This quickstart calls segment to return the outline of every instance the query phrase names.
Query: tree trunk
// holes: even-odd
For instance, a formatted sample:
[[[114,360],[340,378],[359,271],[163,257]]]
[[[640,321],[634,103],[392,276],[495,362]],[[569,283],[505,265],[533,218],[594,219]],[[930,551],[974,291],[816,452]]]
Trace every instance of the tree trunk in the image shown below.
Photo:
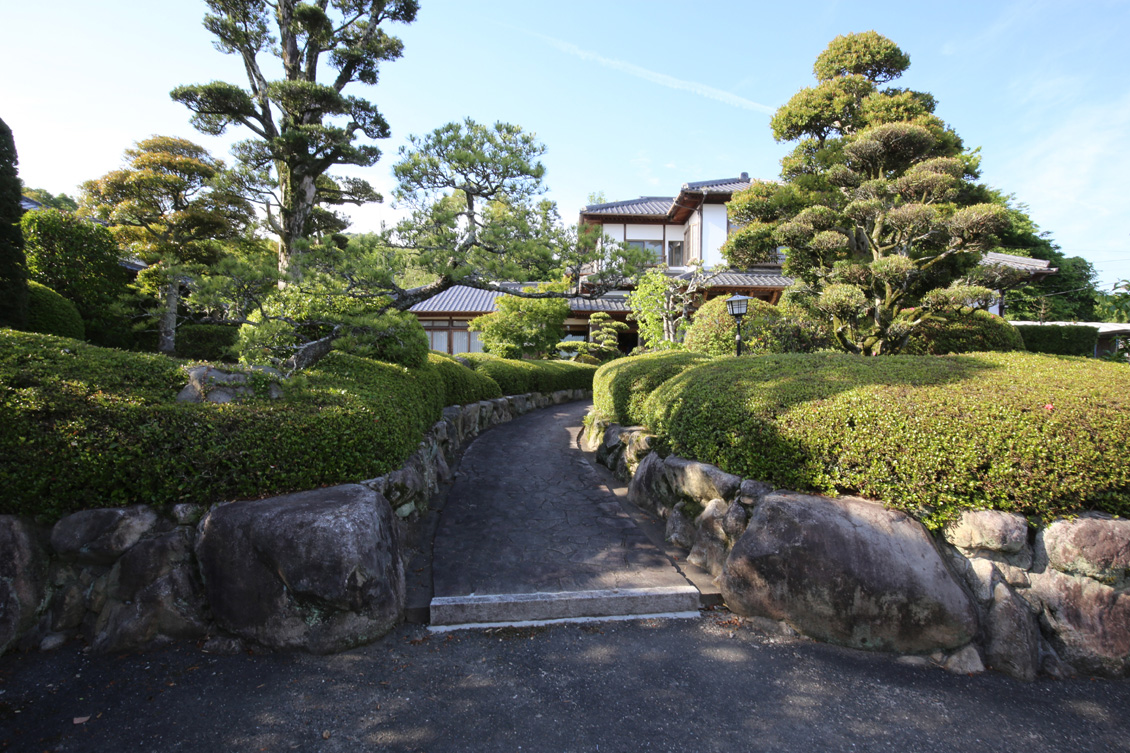
[[[158,324],[159,337],[158,346],[158,352],[170,356],[175,355],[175,336],[180,295],[179,294],[179,281],[174,279],[162,289],[162,295],[164,299],[164,308]]]

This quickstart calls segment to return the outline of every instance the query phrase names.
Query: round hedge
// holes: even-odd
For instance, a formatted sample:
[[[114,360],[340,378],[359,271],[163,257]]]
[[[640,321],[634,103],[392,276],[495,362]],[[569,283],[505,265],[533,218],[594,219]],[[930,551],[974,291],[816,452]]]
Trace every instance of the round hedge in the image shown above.
[[[717,297],[705,302],[695,313],[691,324],[684,338],[684,345],[687,350],[712,356],[735,355],[737,327],[734,317],[728,313],[725,297]],[[749,299],[747,313],[742,322],[743,352],[751,354],[769,352],[768,324],[781,316],[773,305],[758,299]]]
[[[861,494],[917,515],[934,528],[970,509],[999,509],[1047,520],[1092,508],[1123,516],[1130,514],[1130,465],[1122,461],[1126,438],[1130,436],[1130,371],[1122,364],[1022,353],[981,353],[941,357],[897,356],[866,358],[844,354],[780,354],[747,359],[723,358],[690,367],[659,385],[643,405],[643,423],[663,437],[673,453],[718,465],[729,472],[796,490]],[[598,389],[598,401],[623,386],[613,383]]]
[[[52,335],[82,340],[85,334],[85,328],[80,314],[75,304],[50,288],[30,279],[27,284],[28,290],[28,309],[26,331]]]
[[[187,381],[182,362],[159,355],[123,352],[43,335],[0,330],[0,453],[0,514],[30,515],[48,522],[78,509],[145,503],[160,506],[186,501],[205,503],[275,494],[375,477],[400,467],[441,414],[446,392],[438,371],[430,366],[412,369],[333,352],[308,371],[286,382],[282,400],[259,398],[223,405],[178,403],[174,398]]]
[[[431,352],[428,357],[429,364],[436,369],[444,384],[444,405],[462,405],[502,397],[502,392],[498,384],[484,373],[477,372],[467,367],[449,355]]]
[[[593,380],[594,404],[596,410],[609,420],[624,425],[636,425],[644,422],[643,405],[654,389],[664,382],[691,367],[707,361],[708,357],[701,354],[678,351],[665,351],[618,359],[599,367]]]
[[[954,353],[997,351],[1025,351],[1025,344],[1018,329],[1001,317],[984,310],[976,309],[959,309],[935,313],[914,330],[903,350],[904,354],[919,355],[944,355]]]

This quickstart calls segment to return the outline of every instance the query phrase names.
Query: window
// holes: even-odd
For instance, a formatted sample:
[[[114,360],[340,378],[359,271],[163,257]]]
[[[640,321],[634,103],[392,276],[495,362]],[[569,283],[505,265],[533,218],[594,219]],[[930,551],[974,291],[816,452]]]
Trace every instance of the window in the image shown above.
[[[663,263],[664,258],[662,241],[656,240],[629,240],[626,242],[629,247],[640,249],[648,253],[649,257],[653,260],[652,263],[658,264]]]
[[[679,267],[683,266],[683,241],[669,241],[668,244],[667,262],[669,267]]]
[[[467,352],[483,352],[483,347],[478,332],[468,332],[468,320],[422,320],[422,324],[428,335],[430,349],[444,353],[455,354]]]

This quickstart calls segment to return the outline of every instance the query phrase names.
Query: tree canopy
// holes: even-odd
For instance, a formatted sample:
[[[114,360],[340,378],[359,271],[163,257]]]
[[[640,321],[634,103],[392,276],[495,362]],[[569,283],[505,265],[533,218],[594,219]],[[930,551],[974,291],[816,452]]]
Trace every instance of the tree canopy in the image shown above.
[[[988,248],[1000,246],[997,234],[1010,226],[1006,207],[985,199],[974,181],[978,176],[978,155],[965,150],[959,136],[933,113],[935,101],[930,94],[881,85],[897,78],[909,66],[909,59],[893,42],[873,32],[837,37],[818,59],[815,68],[819,84],[796,94],[771,120],[776,139],[800,142],[783,161],[782,182],[754,181],[748,189],[735,195],[729,206],[730,219],[740,226],[722,249],[731,265],[745,267],[771,259],[781,248],[787,253],[786,272],[799,278],[799,285],[789,291],[789,299],[831,321],[838,345],[851,352],[873,355],[898,352],[914,328],[935,309],[987,303],[992,291],[960,279]]]
[[[0,119],[0,326],[23,327],[27,321],[28,287],[23,237],[19,224],[21,214],[20,195],[21,184],[18,177],[18,157],[11,131],[4,121]]]
[[[218,260],[220,253],[219,241],[238,237],[252,220],[252,209],[244,199],[216,182],[224,167],[222,161],[214,158],[201,146],[180,138],[156,136],[141,141],[124,152],[129,161],[126,166],[83,184],[83,210],[107,223],[118,242],[150,266],[142,277],[158,291],[165,307],[159,323],[160,342],[159,351],[174,353],[176,320],[181,285]]]
[[[324,207],[378,201],[381,197],[365,179],[330,177],[329,170],[342,165],[368,167],[376,163],[382,153],[375,145],[357,142],[361,136],[373,140],[389,137],[389,126],[374,104],[344,91],[351,84],[375,85],[381,63],[401,57],[403,42],[385,32],[387,23],[412,23],[418,10],[417,0],[322,0],[312,3],[289,0],[206,0],[210,13],[205,16],[204,25],[216,38],[215,45],[220,52],[239,56],[247,73],[247,87],[221,81],[177,87],[170,95],[193,111],[193,125],[206,134],[221,134],[231,125],[246,127],[254,136],[233,148],[238,163],[231,179],[266,210],[267,225],[279,238],[279,264],[285,271],[304,248],[304,240],[316,233],[343,229],[345,222]]]

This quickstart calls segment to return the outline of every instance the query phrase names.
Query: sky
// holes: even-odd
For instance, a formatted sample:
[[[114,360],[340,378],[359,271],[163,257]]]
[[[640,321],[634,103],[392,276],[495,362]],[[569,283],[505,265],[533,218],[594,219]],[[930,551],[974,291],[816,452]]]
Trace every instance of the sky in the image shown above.
[[[423,0],[416,22],[388,28],[405,42],[403,58],[383,65],[379,84],[346,89],[375,103],[391,126],[393,136],[378,143],[385,155],[374,167],[338,171],[365,177],[385,195],[385,202],[352,210],[353,231],[375,230],[399,216],[392,200],[392,167],[408,138],[464,118],[515,123],[544,142],[547,194],[570,223],[594,191],[612,200],[675,195],[684,182],[739,176],[775,179],[789,145],[774,142],[768,123],[772,113],[800,89],[815,84],[811,64],[836,35],[873,29],[895,41],[911,57],[911,68],[895,84],[934,94],[938,115],[982,155],[982,181],[1014,197],[1069,255],[1083,256],[1095,266],[1100,289],[1130,277],[1130,213],[1127,209],[1130,117],[1130,0],[918,3],[796,0],[790,3],[718,0],[708,3],[620,0],[556,2],[537,0]],[[211,138],[192,129],[188,111],[167,94],[177,85],[222,80],[246,85],[239,59],[216,52],[201,22],[207,7],[196,0],[29,3],[1,0],[4,42],[0,46],[0,116],[13,130],[25,185],[75,195],[79,184],[121,166],[123,149],[153,134],[193,139],[223,158],[246,131]]]

